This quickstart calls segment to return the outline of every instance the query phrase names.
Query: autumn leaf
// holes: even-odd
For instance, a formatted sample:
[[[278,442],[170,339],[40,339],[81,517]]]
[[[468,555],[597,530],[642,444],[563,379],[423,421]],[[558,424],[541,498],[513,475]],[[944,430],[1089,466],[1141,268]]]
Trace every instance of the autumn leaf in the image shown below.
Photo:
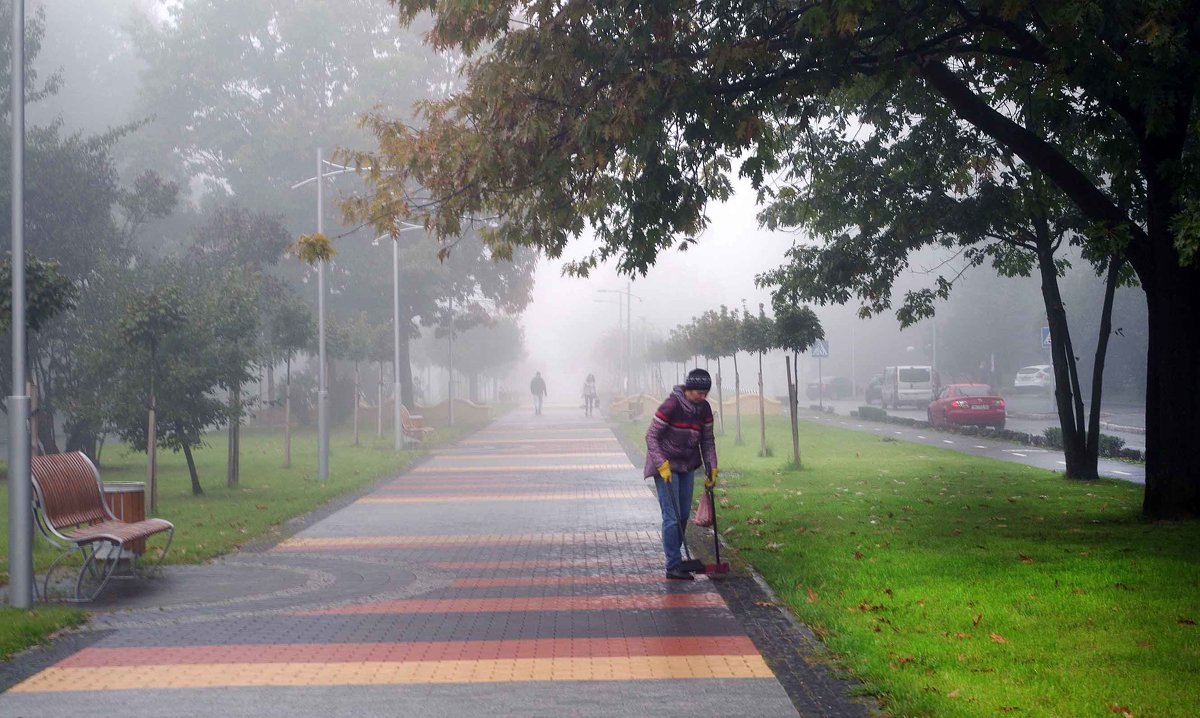
[[[1179,617],[1177,622],[1181,625],[1190,625],[1188,626],[1196,625],[1195,621],[1189,618],[1183,617]]]
[[[991,633],[990,636],[991,640],[997,643],[1002,644],[1007,643],[1007,640],[1001,635],[997,633]]]
[[[778,605],[774,603],[769,601],[763,601],[759,600],[753,602],[757,606],[767,608],[772,608]]]
[[[865,556],[859,551],[855,551],[853,555],[856,560],[860,560]]]
[[[952,699],[957,699],[960,694],[960,689],[955,689],[946,694],[946,697]]]
[[[808,603],[813,604],[817,603],[819,599],[818,595],[812,587],[807,587],[807,599]]]
[[[1028,564],[1032,564],[1036,561],[1031,557],[1024,554],[1018,554],[1019,560],[1023,563]]]
[[[973,618],[972,622],[973,626],[979,626],[984,614],[980,613]]]
[[[1108,707],[1109,712],[1120,715],[1124,718],[1134,718],[1131,710],[1127,707],[1116,704],[1110,704]]]

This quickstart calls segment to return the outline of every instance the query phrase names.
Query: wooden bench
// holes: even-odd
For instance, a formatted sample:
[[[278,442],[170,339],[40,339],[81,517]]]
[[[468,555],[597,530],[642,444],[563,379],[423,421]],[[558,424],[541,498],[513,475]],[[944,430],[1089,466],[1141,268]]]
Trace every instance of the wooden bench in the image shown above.
[[[137,553],[129,550],[130,545],[160,533],[167,533],[167,542],[151,571],[157,568],[165,556],[173,538],[174,526],[170,522],[155,518],[132,522],[122,521],[115,516],[105,502],[99,473],[87,456],[80,452],[31,457],[35,515],[39,528],[48,541],[62,552],[52,563],[45,576],[42,593],[46,598],[52,572],[63,559],[78,550],[84,561],[76,580],[74,597],[70,601],[90,601],[96,597],[114,575],[122,561],[127,558],[129,571],[121,577],[138,576],[136,564]],[[96,587],[85,592],[85,582]]]
[[[420,415],[411,414],[405,406],[401,405],[401,424],[404,435],[417,441],[422,441],[428,434],[433,432],[435,428],[424,426],[422,422],[423,417]]]

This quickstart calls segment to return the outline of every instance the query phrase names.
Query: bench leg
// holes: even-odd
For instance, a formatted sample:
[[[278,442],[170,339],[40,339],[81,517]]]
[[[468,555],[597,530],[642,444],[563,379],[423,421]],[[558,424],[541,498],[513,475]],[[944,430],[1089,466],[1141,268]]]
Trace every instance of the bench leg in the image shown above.
[[[84,564],[81,568],[77,578],[74,597],[67,600],[71,602],[90,602],[98,596],[112,577],[119,565],[123,545],[104,542],[95,542],[115,546],[115,558],[105,562],[108,566],[101,566],[97,560],[98,548],[95,544],[90,545]],[[84,582],[89,575],[98,582],[98,586],[85,597],[83,597]]]
[[[48,586],[52,575],[63,559],[77,551],[86,556],[86,550],[73,546],[64,551],[50,564],[44,577],[41,599],[45,602],[49,600]]]
[[[174,528],[167,529],[168,537],[166,544],[163,548],[158,560],[154,563],[146,573],[147,577],[159,570],[161,564],[165,558],[173,540]]]

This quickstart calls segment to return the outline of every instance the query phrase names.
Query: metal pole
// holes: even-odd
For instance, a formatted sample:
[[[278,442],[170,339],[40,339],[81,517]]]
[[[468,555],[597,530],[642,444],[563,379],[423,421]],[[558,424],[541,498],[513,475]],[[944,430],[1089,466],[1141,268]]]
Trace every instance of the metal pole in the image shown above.
[[[634,282],[625,282],[625,384],[628,385],[630,391],[634,390]]]
[[[12,34],[11,93],[12,102],[11,229],[11,281],[12,394],[8,398],[8,414],[10,427],[8,480],[9,488],[9,603],[15,608],[31,608],[33,603],[32,522],[32,493],[28,423],[30,412],[30,398],[27,393],[25,355],[25,268],[23,200],[24,182],[25,117],[24,112],[24,0],[13,0]]]
[[[393,238],[393,294],[394,328],[393,394],[394,402],[393,420],[394,424],[394,449],[398,451],[404,449],[404,437],[402,429],[401,408],[400,365],[401,332],[400,323],[399,263],[398,236]]]
[[[319,357],[318,416],[319,467],[318,480],[325,481],[329,479],[329,438],[328,395],[326,368],[325,279],[326,260],[321,260],[318,265],[318,303]],[[323,171],[322,150],[317,148],[317,230],[319,234],[324,234],[323,203]]]
[[[450,330],[448,344],[448,424],[452,426],[454,423],[454,367],[453,358],[454,336],[454,326],[453,297],[449,299],[450,321]]]

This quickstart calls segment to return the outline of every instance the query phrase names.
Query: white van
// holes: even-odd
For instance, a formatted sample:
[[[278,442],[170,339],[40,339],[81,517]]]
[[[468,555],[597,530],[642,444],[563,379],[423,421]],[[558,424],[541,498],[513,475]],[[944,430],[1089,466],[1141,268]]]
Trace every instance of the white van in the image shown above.
[[[937,374],[931,366],[911,365],[913,366],[893,366],[885,368],[882,383],[882,408],[898,408],[905,404],[924,408],[931,400],[938,382]]]

